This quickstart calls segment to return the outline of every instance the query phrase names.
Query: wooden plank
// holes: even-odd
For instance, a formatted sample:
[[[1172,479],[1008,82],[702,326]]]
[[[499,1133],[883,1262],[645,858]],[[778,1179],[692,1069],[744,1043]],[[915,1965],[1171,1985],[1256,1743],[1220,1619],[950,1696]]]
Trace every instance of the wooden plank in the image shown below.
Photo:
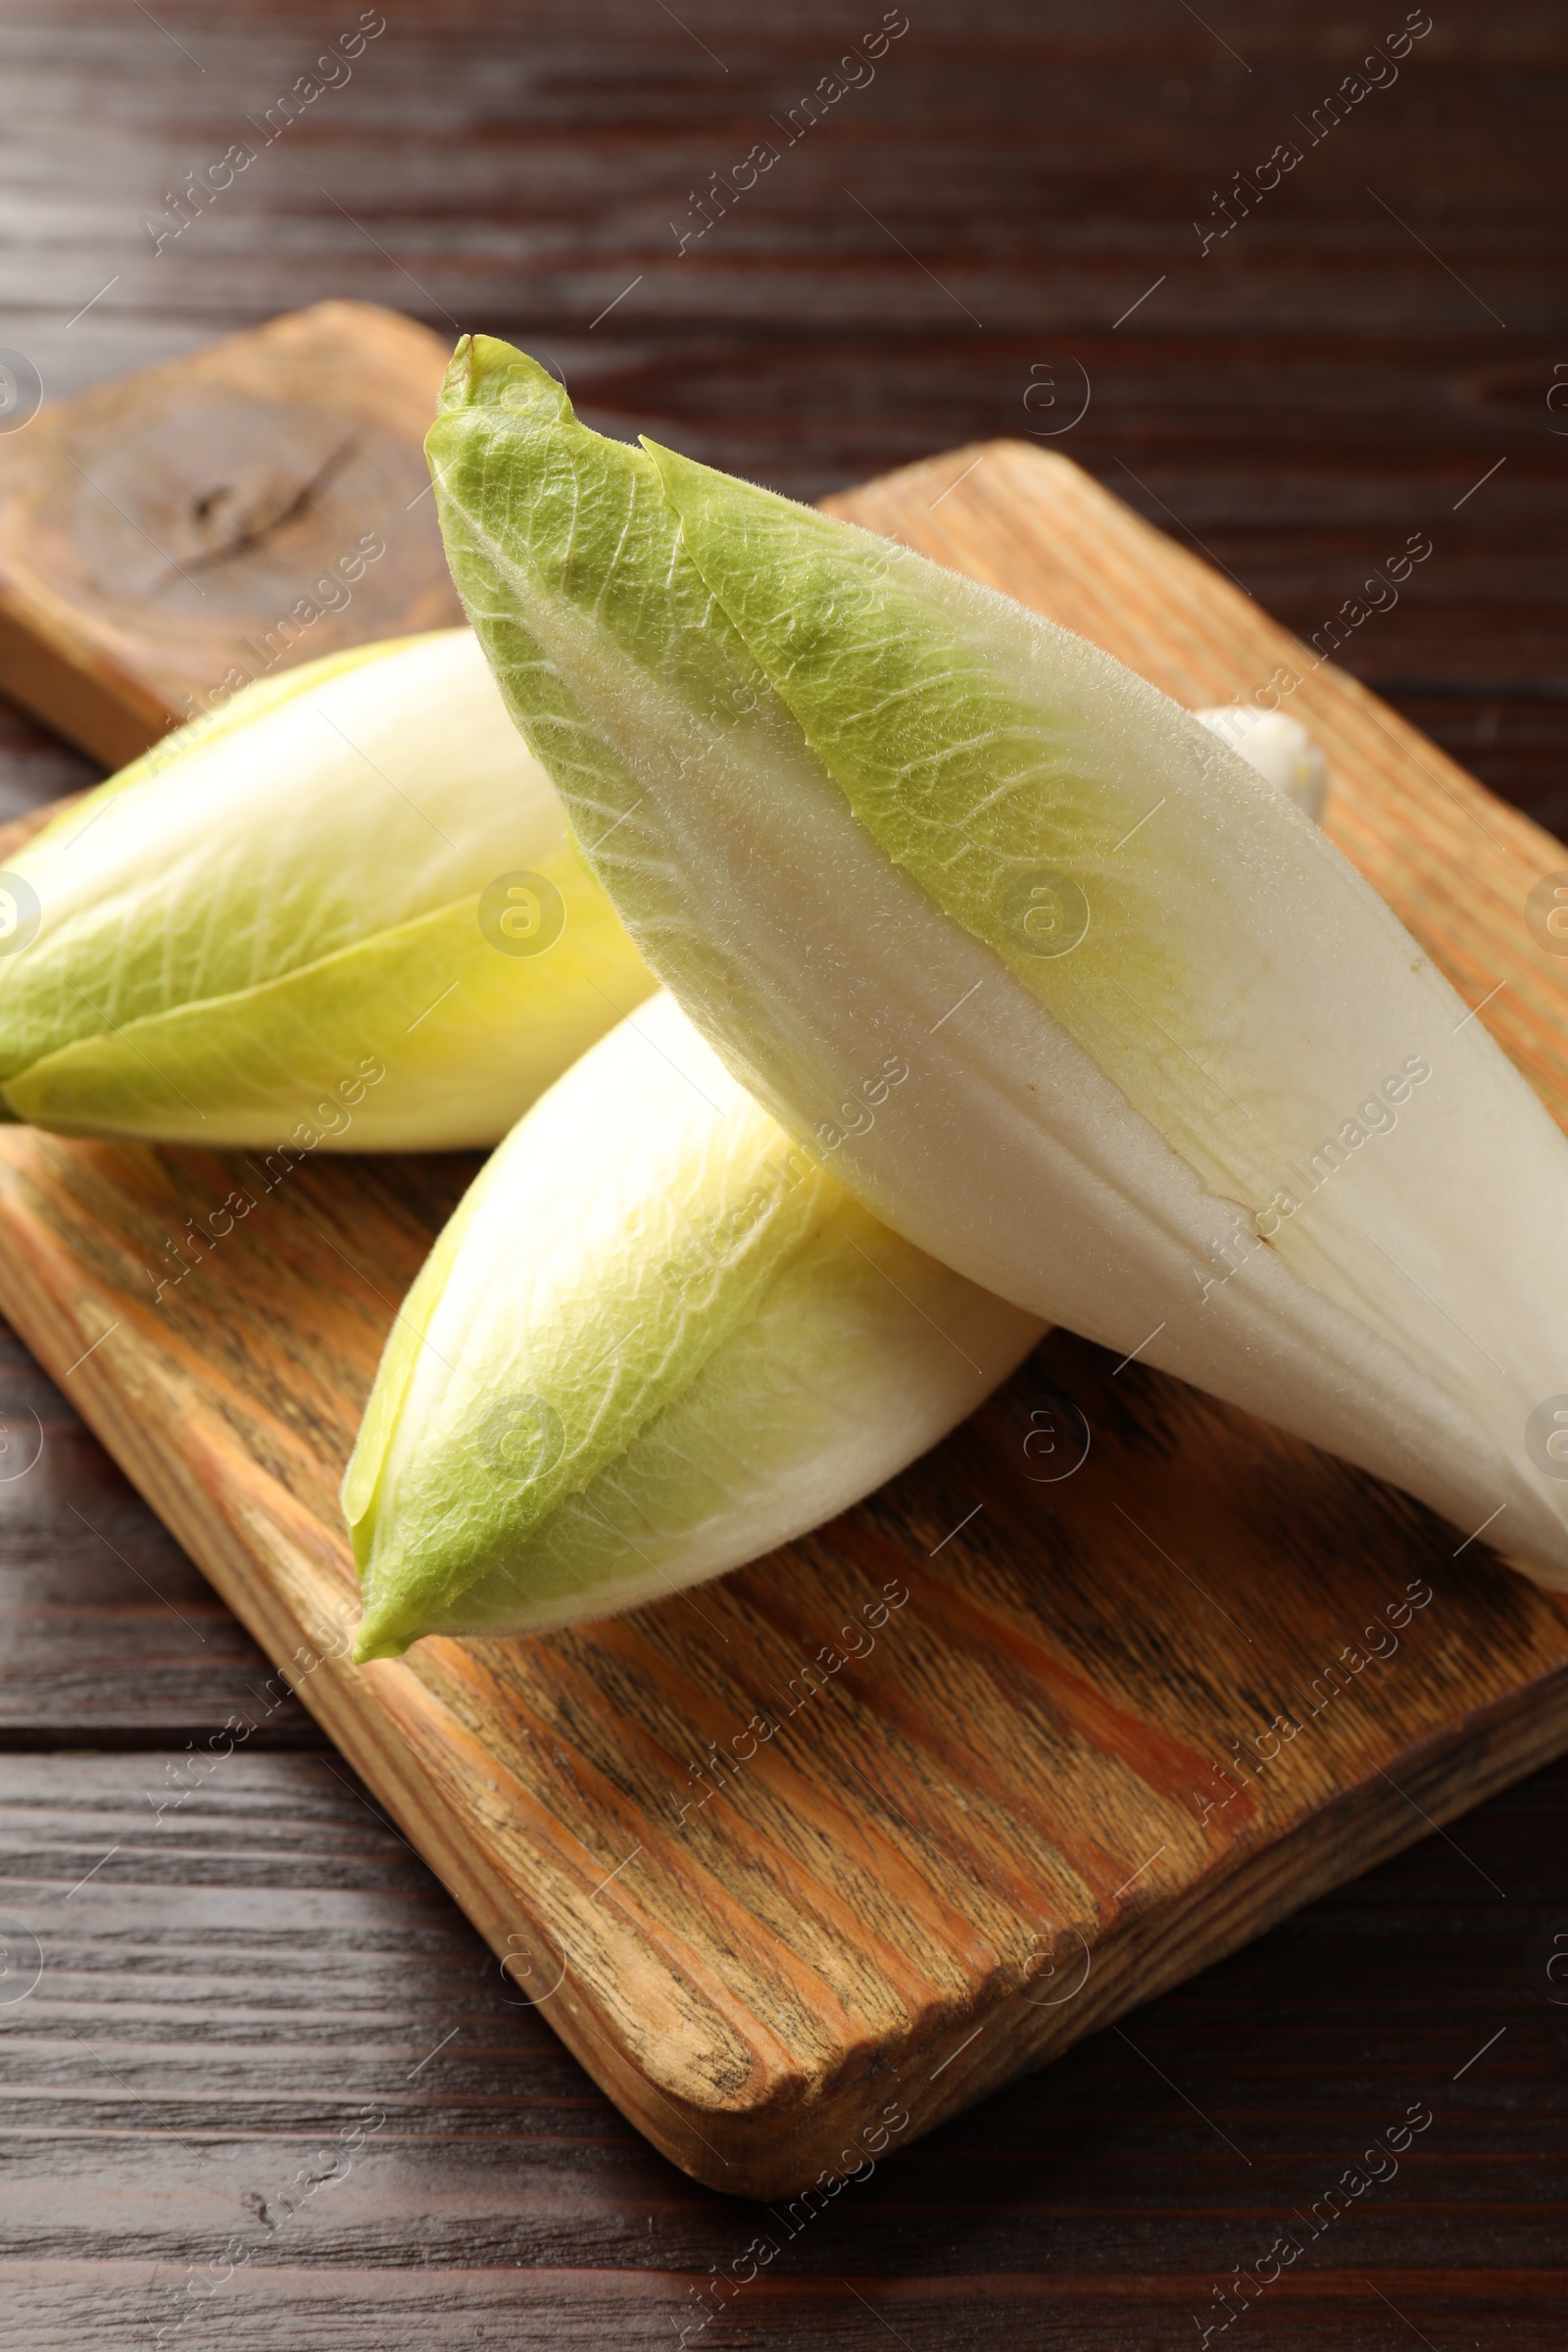
[[[224,703],[239,685],[344,647],[460,620],[429,498],[421,445],[451,347],[417,323],[368,304],[327,301],[182,358],[148,368],[43,410],[29,428],[0,438],[0,688],[112,766],[122,765],[173,725]]]
[[[0,1325],[0,1748],[101,1744],[182,1746],[217,1732],[231,1712],[248,1708],[256,1718],[255,1744],[316,1744],[322,1736],[285,1686],[269,1689],[270,1665],[194,1566],[10,1331]]]
[[[1505,1795],[1461,1829],[1360,1882],[1069,2057],[821,2199],[754,2207],[682,2180],[594,2089],[338,1760],[240,1753],[216,1757],[184,1801],[154,1819],[164,1757],[0,1758],[0,1909],[15,1953],[34,1935],[42,1975],[0,1980],[0,2352],[117,2352],[163,2337],[165,2351],[464,2352],[494,2335],[509,2347],[672,2346],[707,2308],[711,2323],[687,2344],[869,2352],[893,2326],[916,2351],[988,2352],[1001,2335],[1026,2352],[1112,2352],[1184,2340],[1223,2284],[1293,2229],[1302,2254],[1262,2299],[1271,2352],[1367,2352],[1400,2333],[1370,2280],[1436,2345],[1441,2315],[1463,2314],[1461,2340],[1545,2351],[1560,2339],[1561,2026],[1541,1967],[1549,1939],[1507,1923],[1560,1913],[1568,1765]],[[1388,2177],[1310,2239],[1302,2219],[1362,2149],[1415,2104],[1434,2116]]]
[[[278,1180],[256,1162],[16,1134],[0,1137],[0,1298],[107,1444],[395,1814],[500,1953],[510,1952],[566,2042],[654,2141],[704,2180],[763,2195],[855,2168],[867,2133],[918,2132],[1568,1744],[1568,1622],[1555,1602],[1470,1552],[1415,1505],[1137,1366],[1124,1372],[1061,1334],[948,1446],[823,1534],[704,1594],[585,1634],[485,1645],[434,1641],[360,1674],[336,1656],[355,1597],[334,1494],[389,1318],[466,1170],[454,1161],[309,1164]],[[1198,700],[1245,691],[1298,654],[1273,623],[1058,460],[1004,444],[951,455],[836,503],[1024,594]],[[1334,819],[1421,936],[1455,968],[1454,898],[1491,916],[1535,852],[1529,827],[1494,810],[1349,683],[1320,669],[1296,694],[1335,763]],[[1485,956],[1513,983],[1494,1018],[1555,1102],[1568,1091],[1558,970],[1492,920]],[[1094,1434],[1081,1470],[1045,1491],[1027,1477],[1030,1413],[1066,1399]],[[254,1203],[182,1284],[158,1296],[148,1267],[237,1185]],[[1281,1715],[1302,1723],[1286,1761],[1226,1777],[1225,1761]],[[1372,1722],[1349,1718],[1327,1667],[1353,1657],[1387,1701]],[[1398,1673],[1358,1648],[1396,1612]]]
[[[37,726],[13,705],[0,700],[0,823],[12,823],[52,801],[70,796],[97,780],[97,765]]]

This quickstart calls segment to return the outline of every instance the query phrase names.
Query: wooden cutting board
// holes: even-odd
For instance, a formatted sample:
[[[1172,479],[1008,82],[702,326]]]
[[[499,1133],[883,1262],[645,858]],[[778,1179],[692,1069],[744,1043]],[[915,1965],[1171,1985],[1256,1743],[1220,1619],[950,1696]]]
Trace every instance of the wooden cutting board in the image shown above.
[[[333,300],[98,386],[0,435],[0,688],[112,766],[125,763],[170,727],[220,705],[242,683],[357,643],[462,621],[447,570],[421,448],[451,349],[427,328],[377,306]]]
[[[438,1639],[359,1672],[343,1660],[357,1595],[334,1495],[386,1330],[470,1162],[318,1158],[269,1186],[260,1159],[75,1142],[0,1132],[0,1304],[503,1957],[511,1998],[535,2005],[646,2135],[694,2176],[734,2192],[788,2201],[760,2232],[782,2244],[832,2184],[1568,1747],[1568,1612],[1411,1501],[1172,1380],[1058,1333],[957,1435],[862,1507],[745,1573],[595,1630],[485,1644]],[[1341,673],[1320,665],[1223,578],[1156,533],[1061,458],[1004,442],[949,454],[827,502],[1076,626],[1191,705],[1280,689],[1327,749],[1333,774],[1328,829],[1391,901],[1518,1059],[1559,1118],[1568,1118],[1564,965],[1527,928],[1528,894],[1568,857]],[[240,1721],[171,1780],[171,1802],[251,1736]]]

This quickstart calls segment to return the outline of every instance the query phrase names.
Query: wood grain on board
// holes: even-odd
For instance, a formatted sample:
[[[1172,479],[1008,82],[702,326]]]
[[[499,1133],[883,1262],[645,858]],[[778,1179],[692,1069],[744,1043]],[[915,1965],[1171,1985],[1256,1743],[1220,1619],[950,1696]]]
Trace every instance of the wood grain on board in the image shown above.
[[[247,681],[354,644],[462,619],[442,553],[421,448],[451,346],[419,323],[367,303],[329,301],[45,407],[28,429],[0,438],[0,688],[114,767]]]
[[[356,1593],[334,1495],[386,1328],[470,1164],[459,1159],[307,1162],[280,1179],[243,1157],[68,1141],[17,1129],[0,1136],[0,1305],[479,1926],[512,1978],[647,2136],[695,2176],[733,2192],[786,2197],[863,2165],[1568,1746],[1568,1622],[1561,1607],[1401,1495],[1168,1379],[1058,1334],[946,1446],[820,1534],[720,1584],[594,1630],[490,1644],[435,1640],[359,1672],[338,1657]],[[999,443],[944,456],[831,503],[1077,625],[1191,702],[1248,696],[1300,649],[1210,569],[1174,550],[1063,461]],[[1560,854],[1346,679],[1320,667],[1291,697],[1330,753],[1332,828],[1449,972],[1508,983],[1487,1013],[1558,1111],[1568,1100],[1560,970],[1525,934],[1520,900]],[[188,1238],[237,1189],[254,1203],[202,1252]],[[155,1300],[156,1276],[184,1236],[193,1271]]]

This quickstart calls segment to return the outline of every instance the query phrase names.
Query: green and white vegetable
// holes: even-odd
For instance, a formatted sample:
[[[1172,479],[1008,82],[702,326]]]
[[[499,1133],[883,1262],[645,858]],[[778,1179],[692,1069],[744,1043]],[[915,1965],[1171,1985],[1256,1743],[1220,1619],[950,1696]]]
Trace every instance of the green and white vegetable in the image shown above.
[[[1233,705],[1200,709],[1193,714],[1315,821],[1321,821],[1327,796],[1327,769],[1322,751],[1299,721],[1279,710],[1265,710],[1254,706]]]
[[[997,1295],[1189,1379],[1396,1482],[1558,1586],[1567,1583],[1568,1381],[1568,1148],[1529,1089],[1395,917],[1314,826],[1208,730],[1112,659],[1014,603],[880,539],[649,445],[637,451],[578,426],[560,384],[504,343],[463,342],[428,445],[454,575],[517,722],[554,778],[593,864],[645,955],[738,1079],[892,1228]],[[881,1102],[872,1084],[892,1056],[911,1074]]]
[[[422,1634],[508,1635],[613,1613],[727,1571],[837,1514],[939,1440],[1018,1363],[1044,1328],[884,1229],[741,1091],[667,996],[657,997],[610,1034],[544,1096],[491,1158],[445,1230],[393,1327],[343,1491],[367,1603],[357,1657],[391,1657]],[[878,1079],[885,1096],[901,1083],[893,1066]]]
[[[0,1100],[11,1117],[66,1131],[269,1148],[304,1128],[327,1150],[435,1149],[492,1144],[578,1054],[645,997],[654,984],[606,899],[571,848],[557,794],[513,728],[472,634],[455,630],[338,655],[243,690],[226,710],[159,748],[61,816],[15,857],[0,888]]]

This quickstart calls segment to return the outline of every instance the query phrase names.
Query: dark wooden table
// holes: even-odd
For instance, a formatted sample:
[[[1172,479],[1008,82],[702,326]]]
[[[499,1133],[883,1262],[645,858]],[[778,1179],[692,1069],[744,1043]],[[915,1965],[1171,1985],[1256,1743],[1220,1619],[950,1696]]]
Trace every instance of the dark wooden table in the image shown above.
[[[1327,105],[1406,9],[1204,0],[909,0],[908,27],[863,64],[883,12],[807,0],[575,0],[553,7],[387,2],[384,24],[345,66],[314,66],[363,20],[358,9],[0,0],[1,333],[57,394],[319,296],[349,293],[524,341],[557,363],[592,421],[641,430],[804,496],[967,437],[1041,432],[1310,636],[1414,530],[1435,550],[1396,604],[1353,629],[1341,657],[1505,795],[1568,832],[1568,664],[1561,640],[1568,494],[1568,356],[1562,178],[1568,24],[1551,0],[1434,0],[1433,28]],[[803,2228],[693,2186],[649,2150],[582,2075],[16,1343],[0,1355],[0,2346],[308,2352],[695,2345],[1123,2352],[1228,2338],[1280,2352],[1560,2347],[1568,2299],[1568,1766],[1547,1772],[857,2182]],[[89,779],[77,756],[0,711],[0,815]],[[198,1767],[193,1753],[241,1705],[268,1722],[243,1752]],[[1372,2181],[1361,2152],[1411,2110],[1426,2123],[1391,2176]],[[256,152],[230,188],[171,202],[238,141]],[[311,73],[320,89],[283,129],[278,100]],[[745,190],[735,168],[762,141],[778,159]],[[1285,141],[1301,159],[1265,190],[1256,172]]]

